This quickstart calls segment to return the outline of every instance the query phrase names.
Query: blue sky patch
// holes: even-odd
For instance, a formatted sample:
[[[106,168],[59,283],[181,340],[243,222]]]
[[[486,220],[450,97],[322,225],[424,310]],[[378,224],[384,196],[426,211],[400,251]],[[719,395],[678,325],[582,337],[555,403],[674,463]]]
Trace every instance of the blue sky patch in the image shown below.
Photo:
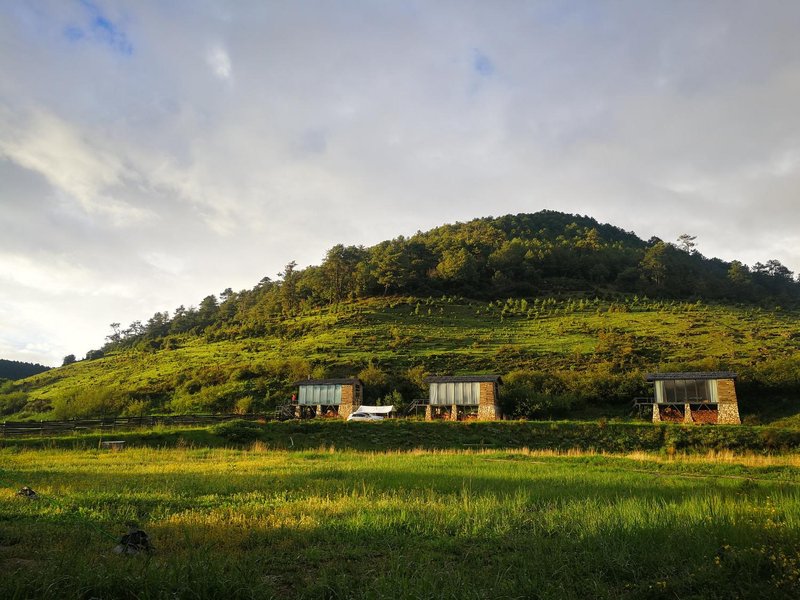
[[[484,77],[489,77],[494,73],[495,69],[491,59],[479,50],[475,49],[473,59],[473,68],[475,72]]]
[[[107,46],[117,53],[123,55],[128,56],[133,53],[133,46],[126,34],[121,28],[105,15],[97,5],[87,0],[80,0],[80,4],[86,9],[88,21],[84,26],[71,25],[65,28],[64,33],[65,37],[72,42],[78,42],[86,40],[90,40]]]
[[[70,41],[77,42],[85,37],[85,32],[80,28],[76,26],[70,26],[64,29],[64,34]]]

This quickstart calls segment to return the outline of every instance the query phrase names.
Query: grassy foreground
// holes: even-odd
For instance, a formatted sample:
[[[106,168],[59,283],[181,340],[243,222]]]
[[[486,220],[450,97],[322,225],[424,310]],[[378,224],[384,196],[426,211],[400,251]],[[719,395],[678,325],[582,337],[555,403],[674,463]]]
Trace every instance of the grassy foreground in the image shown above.
[[[150,598],[173,597],[212,598],[635,598],[796,598],[800,592],[800,460],[797,456],[737,458],[734,454],[669,459],[643,454],[611,456],[520,451],[423,451],[372,453],[349,451],[269,451],[259,441],[250,449],[139,448],[119,451],[0,449],[0,598]],[[136,520],[149,533],[158,552],[151,556],[123,557],[110,553],[127,520]],[[13,495],[24,484],[43,495],[33,502]]]

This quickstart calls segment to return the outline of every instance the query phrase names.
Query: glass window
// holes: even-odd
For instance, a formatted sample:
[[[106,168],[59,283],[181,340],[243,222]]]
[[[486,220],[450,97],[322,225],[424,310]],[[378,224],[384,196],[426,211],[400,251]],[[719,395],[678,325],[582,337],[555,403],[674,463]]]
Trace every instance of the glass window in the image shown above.
[[[693,380],[667,380],[655,382],[656,386],[656,397],[659,402],[679,404],[686,403],[709,402],[716,402],[716,382],[713,380]]]
[[[298,403],[302,405],[336,405],[341,404],[341,385],[305,385],[300,387],[298,399]]]
[[[478,405],[480,398],[480,382],[442,382],[430,384],[429,401],[431,405],[435,405],[450,406],[454,404],[459,405]]]

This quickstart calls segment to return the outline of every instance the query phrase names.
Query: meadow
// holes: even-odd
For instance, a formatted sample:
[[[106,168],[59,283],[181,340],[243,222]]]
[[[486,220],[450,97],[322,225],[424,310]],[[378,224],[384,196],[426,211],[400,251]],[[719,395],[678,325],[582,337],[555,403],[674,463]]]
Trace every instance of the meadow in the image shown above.
[[[18,445],[0,449],[0,597],[7,598],[563,598],[797,598],[800,592],[800,459],[797,455],[743,456],[729,452],[687,456],[519,450],[419,450],[371,452],[332,449],[274,450],[259,441],[245,448],[143,447],[114,452],[91,449],[26,449]],[[152,555],[121,556],[111,553],[128,520],[137,522],[149,534],[156,550]],[[40,493],[39,500],[27,500],[13,494],[24,484]]]

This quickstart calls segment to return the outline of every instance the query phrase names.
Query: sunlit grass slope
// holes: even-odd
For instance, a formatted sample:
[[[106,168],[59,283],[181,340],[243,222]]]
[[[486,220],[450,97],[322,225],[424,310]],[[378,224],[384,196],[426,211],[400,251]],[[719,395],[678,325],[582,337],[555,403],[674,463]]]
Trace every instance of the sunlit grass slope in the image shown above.
[[[800,467],[794,457],[745,459],[730,456],[669,461],[646,455],[623,457],[515,452],[449,453],[264,452],[255,450],[142,449],[111,453],[91,451],[0,452],[4,485],[0,492],[0,594],[4,598],[116,597],[275,598],[660,598],[797,598],[800,561]],[[157,552],[152,556],[120,557],[110,552],[126,521],[136,520],[150,535]],[[13,488],[27,484],[44,497],[30,502],[13,495]]]
[[[275,323],[275,333],[261,338],[226,339],[224,335],[175,337],[167,350],[133,349],[116,352],[98,360],[82,361],[32,377],[23,383],[31,399],[50,400],[98,386],[114,388],[140,396],[166,397],[215,390],[220,394],[277,394],[287,392],[293,373],[287,372],[268,382],[252,373],[293,357],[314,364],[320,373],[336,376],[356,375],[370,360],[396,374],[418,364],[435,373],[496,372],[503,374],[516,369],[634,372],[637,376],[647,370],[688,366],[699,369],[732,369],[744,373],[745,380],[764,363],[797,357],[800,346],[800,313],[775,307],[770,309],[645,300],[633,297],[611,302],[587,298],[516,300],[489,304],[450,297],[438,299],[382,298],[313,311]]]

